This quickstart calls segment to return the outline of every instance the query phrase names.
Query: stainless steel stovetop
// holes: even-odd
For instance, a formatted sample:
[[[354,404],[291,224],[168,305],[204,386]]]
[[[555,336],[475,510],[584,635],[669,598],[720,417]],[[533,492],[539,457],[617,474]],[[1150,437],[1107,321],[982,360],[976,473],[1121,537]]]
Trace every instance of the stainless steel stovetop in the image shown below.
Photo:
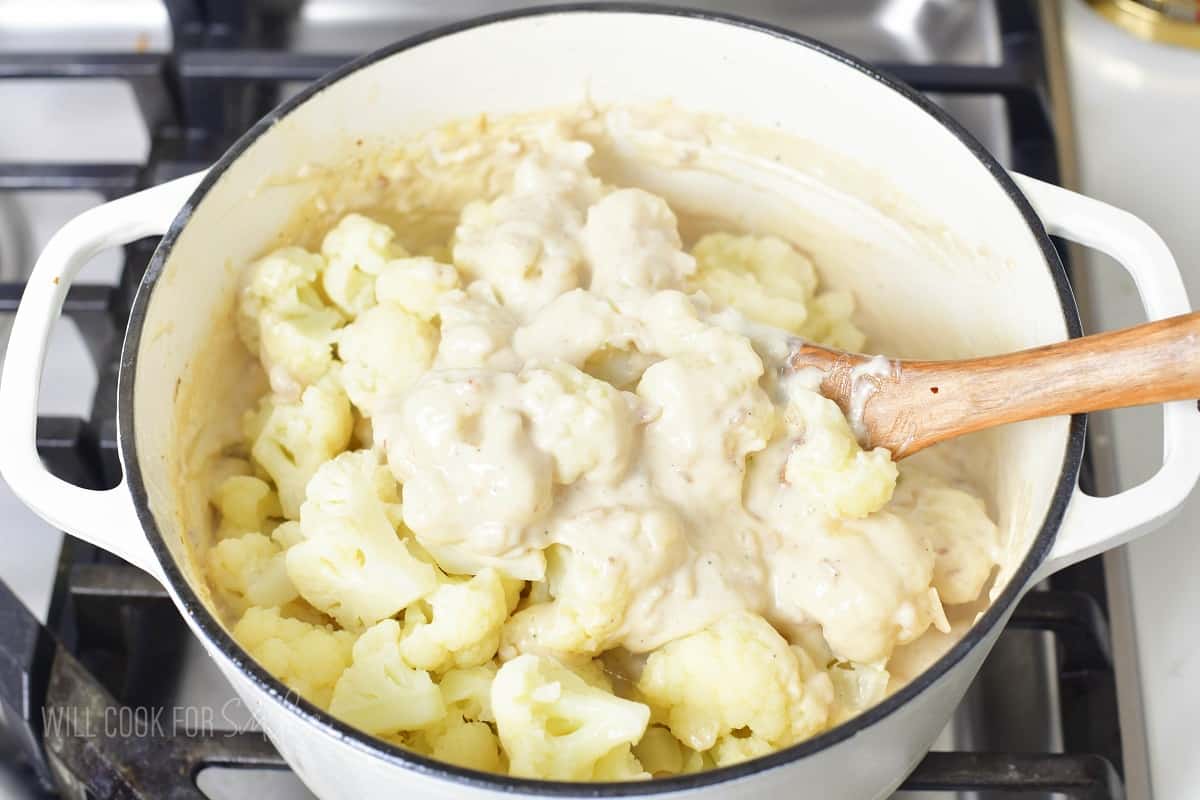
[[[1038,43],[1003,41],[1000,10],[985,0],[879,0],[721,3],[712,1],[694,4],[748,15],[821,39],[869,60],[894,65],[986,66],[1003,64],[1006,54]],[[91,77],[81,80],[57,77],[0,81],[0,107],[9,111],[0,129],[0,166],[68,162],[142,165],[155,145],[128,80]],[[937,745],[944,751],[1058,752],[1064,740],[1059,714],[1060,666],[1051,634],[1042,629],[1006,631],[970,694]],[[174,28],[162,0],[80,0],[44,4],[41,0],[0,0],[0,64],[13,53],[171,53],[178,35],[201,37],[183,44],[200,49],[208,44],[202,37],[229,36],[218,44],[239,45],[237,26],[211,25],[201,33]],[[485,0],[376,0],[308,0],[285,26],[259,35],[301,54],[354,55],[437,25],[505,7]],[[16,168],[0,172],[0,283],[18,281],[54,229],[102,197],[86,191],[46,191],[53,181],[31,179]],[[975,72],[920,73],[944,94],[933,96],[1008,166],[1016,159],[1053,159],[1053,142],[1044,131],[1016,131],[1009,112],[1028,113],[1029,98],[1005,89],[963,94]],[[35,518],[0,483],[0,525],[6,546],[0,549],[0,576],[41,619],[55,623],[52,605],[62,537]],[[72,323],[63,322],[53,342],[43,383],[43,415],[91,419],[97,387],[105,388],[86,339]],[[190,637],[169,705],[219,709],[236,724],[249,724],[240,708],[228,705],[233,692]],[[309,796],[289,772],[211,769],[202,774],[199,786],[213,798],[288,798]],[[86,268],[81,282],[119,286],[122,255],[110,252]],[[35,797],[13,770],[0,766],[0,797]],[[1051,151],[1029,154],[1019,148],[1039,136]],[[1032,625],[1039,614],[1054,616],[1055,610],[1033,608],[1022,618]],[[172,0],[176,9],[206,4]],[[238,7],[209,0],[207,9]],[[37,191],[12,191],[13,186],[39,186]],[[0,313],[0,342],[5,334],[5,316]]]

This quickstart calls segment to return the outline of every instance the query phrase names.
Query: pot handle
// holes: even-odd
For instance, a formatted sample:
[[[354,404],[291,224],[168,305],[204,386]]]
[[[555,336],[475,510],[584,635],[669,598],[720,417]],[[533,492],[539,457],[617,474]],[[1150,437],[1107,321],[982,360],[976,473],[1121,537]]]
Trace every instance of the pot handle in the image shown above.
[[[117,555],[157,577],[161,575],[158,562],[145,537],[125,480],[116,488],[100,491],[78,487],[51,474],[42,463],[36,448],[36,426],[40,381],[50,333],[60,314],[69,287],[83,265],[101,251],[165,232],[204,175],[198,172],[107,203],[84,212],[67,223],[49,241],[31,273],[12,324],[0,387],[0,473],[18,497],[49,523],[70,534]]]
[[[1163,405],[1163,463],[1157,472],[1142,484],[1107,498],[1089,496],[1076,487],[1055,543],[1033,581],[1038,580],[1076,562],[1125,543],[1166,522],[1192,490],[1200,476],[1200,415],[1196,401],[1169,402]],[[1042,219],[1048,232],[1108,254],[1126,269],[1134,281],[1150,321],[1191,312],[1184,283],[1174,258],[1160,236],[1140,218],[1110,205],[1045,182],[1014,173],[1015,180]]]

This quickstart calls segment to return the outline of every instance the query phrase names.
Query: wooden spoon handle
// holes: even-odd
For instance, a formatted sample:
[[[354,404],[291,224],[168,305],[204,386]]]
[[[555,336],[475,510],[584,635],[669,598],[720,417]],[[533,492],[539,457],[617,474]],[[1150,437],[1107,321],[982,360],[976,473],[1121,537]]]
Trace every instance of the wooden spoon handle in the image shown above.
[[[1200,311],[1180,316],[1010,354],[959,361],[901,361],[893,366],[894,384],[866,399],[861,418],[870,446],[882,445],[892,450],[895,458],[902,458],[939,441],[989,427],[1036,418],[1196,398],[1200,398]]]

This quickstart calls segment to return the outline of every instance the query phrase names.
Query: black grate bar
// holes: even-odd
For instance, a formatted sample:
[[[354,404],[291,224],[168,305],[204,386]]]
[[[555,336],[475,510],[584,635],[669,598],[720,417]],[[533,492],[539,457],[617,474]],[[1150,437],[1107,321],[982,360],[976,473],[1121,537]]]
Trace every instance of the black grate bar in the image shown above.
[[[166,56],[155,53],[57,53],[35,52],[0,52],[0,79],[101,78],[132,79],[156,77],[162,74],[166,63]]]
[[[6,734],[7,759],[18,760],[33,770],[43,789],[50,789],[52,782],[45,760],[42,742],[42,707],[46,684],[54,657],[54,642],[45,629],[4,581],[0,581],[0,630],[5,638],[0,649],[0,722],[6,723],[0,730]],[[17,750],[15,754],[10,750],[14,744]]]
[[[178,69],[181,79],[221,81],[313,81],[354,59],[357,54],[304,54],[278,50],[256,49],[186,51],[179,55]],[[880,69],[922,91],[948,93],[989,94],[1027,93],[1032,91],[1026,66],[1017,62],[1003,65],[921,65],[886,63],[878,65]]]
[[[255,49],[251,50],[201,50],[185,52],[179,56],[178,68],[182,80],[240,81],[313,81],[354,58],[353,55],[300,54],[286,51]]]
[[[82,190],[99,192],[107,196],[127,194],[135,190],[139,184],[139,177],[143,168],[141,164],[47,163],[0,163],[0,190],[20,191],[33,190]]]
[[[996,66],[879,64],[879,69],[923,92],[958,94],[997,94],[1008,95],[1016,93],[1026,94],[1034,91],[1029,81],[1027,68],[1021,62]]]
[[[1048,630],[1055,634],[1062,648],[1063,657],[1061,668],[1064,674],[1087,670],[1110,670],[1112,666],[1111,650],[1107,622],[1097,600],[1089,594],[1083,592],[1050,590],[1046,591],[1032,591],[1022,598],[1007,627],[1021,629]]]
[[[112,306],[115,290],[112,286],[100,284],[76,284],[69,288],[62,312],[67,315],[107,313]],[[18,307],[25,288],[23,284],[11,283],[0,283],[0,313],[15,313]]]
[[[71,594],[77,599],[106,597],[132,601],[169,599],[168,593],[155,579],[138,568],[124,563],[98,563],[94,564],[77,564],[72,566],[69,577]]]
[[[1124,800],[1122,784],[1112,764],[1102,757],[1091,755],[930,752],[901,787],[904,791],[955,791],[1048,792],[1059,793],[1075,800]]]

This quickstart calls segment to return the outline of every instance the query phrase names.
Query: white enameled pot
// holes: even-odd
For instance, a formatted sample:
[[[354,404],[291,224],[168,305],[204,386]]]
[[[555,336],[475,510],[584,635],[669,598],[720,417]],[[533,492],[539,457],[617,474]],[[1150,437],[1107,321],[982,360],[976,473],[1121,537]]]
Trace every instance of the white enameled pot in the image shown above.
[[[865,263],[844,281],[883,328],[920,330],[928,341],[956,342],[954,354],[1015,349],[1081,335],[1075,303],[1046,231],[1107,252],[1131,272],[1151,320],[1190,310],[1178,269],[1161,239],[1140,220],[1104,204],[1004,170],[961,128],[919,95],[840,52],[787,32],[706,13],[611,5],[530,10],[464,23],[385,48],[317,82],[256,125],[211,169],[98,207],[70,222],[53,238],[35,267],[14,322],[0,393],[0,470],[15,492],[49,522],[144,569],[163,583],[186,620],[301,779],[321,798],[677,795],[739,797],[877,798],[888,795],[917,763],[946,723],[1023,591],[1056,569],[1131,539],[1159,523],[1190,492],[1200,473],[1200,417],[1193,402],[1165,406],[1163,467],[1143,485],[1103,500],[1081,494],[1076,483],[1084,436],[1084,418],[1042,420],[1003,428],[990,441],[991,501],[1005,533],[1022,548],[992,604],[960,641],[902,689],[868,712],[810,741],[740,765],[667,780],[626,784],[568,784],[509,779],[443,765],[359,733],[291,694],[233,642],[207,605],[186,558],[171,463],[179,437],[176,394],[235,289],[236,269],[265,249],[308,190],[302,184],[270,183],[307,160],[347,151],[355,139],[403,138],[482,111],[499,114],[560,106],[589,97],[598,104],[645,104],[669,98],[680,106],[782,130],[835,152],[895,187],[978,256],[959,265]],[[48,336],[75,274],[97,251],[165,233],[138,293],[122,351],[118,410],[124,483],[109,491],[82,490],[47,473],[34,447],[38,389]]]

